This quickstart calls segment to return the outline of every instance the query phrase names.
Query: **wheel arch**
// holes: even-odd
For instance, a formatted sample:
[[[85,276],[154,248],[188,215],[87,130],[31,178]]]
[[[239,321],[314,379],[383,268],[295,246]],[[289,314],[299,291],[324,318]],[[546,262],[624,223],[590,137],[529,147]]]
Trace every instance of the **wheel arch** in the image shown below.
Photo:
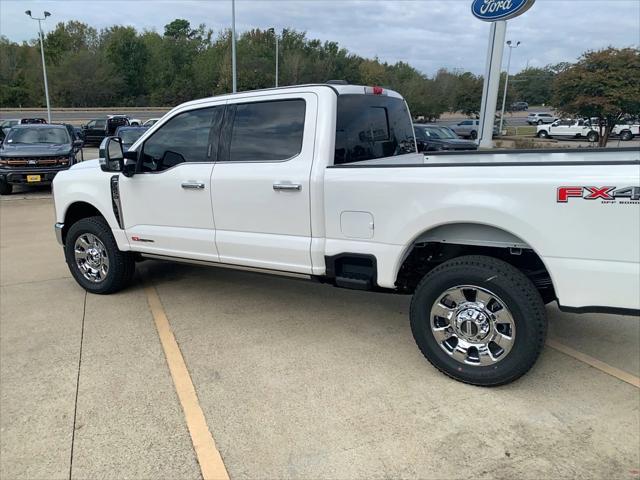
[[[481,223],[461,221],[441,224],[422,231],[407,245],[395,272],[395,283],[399,289],[412,291],[421,277],[437,265],[453,258],[473,254],[485,255],[503,260],[517,267],[531,278],[538,289],[548,297],[556,295],[552,275],[541,256],[531,244],[516,234],[503,228]]]
[[[69,229],[72,225],[83,218],[95,216],[99,216],[107,220],[106,216],[95,206],[85,201],[75,201],[67,207],[64,213],[64,226],[62,230],[62,238],[63,242],[66,241],[66,236]]]

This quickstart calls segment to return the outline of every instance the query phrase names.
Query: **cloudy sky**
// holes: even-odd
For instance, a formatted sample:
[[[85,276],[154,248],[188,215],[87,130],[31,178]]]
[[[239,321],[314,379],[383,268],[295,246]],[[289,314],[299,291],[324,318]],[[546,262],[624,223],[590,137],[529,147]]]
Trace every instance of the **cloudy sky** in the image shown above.
[[[308,37],[336,41],[351,51],[365,57],[377,57],[388,62],[405,61],[430,75],[442,67],[483,73],[489,25],[474,18],[470,12],[471,0],[236,0],[236,24],[239,31],[255,28],[291,28],[307,32]],[[523,42],[514,52],[511,72],[519,71],[527,65],[542,66],[563,61],[573,61],[584,51],[608,46],[623,47],[640,45],[640,0],[537,0],[536,4],[524,15],[508,22],[507,39]],[[36,14],[48,9],[53,14],[44,25],[48,32],[58,21],[79,20],[98,28],[114,25],[131,25],[137,28],[162,31],[165,24],[176,18],[185,18],[195,25],[203,23],[216,31],[229,27],[231,20],[231,0],[130,0],[126,1],[72,0],[0,0],[0,33],[14,41],[28,40],[36,36],[36,24],[23,13],[28,8]]]

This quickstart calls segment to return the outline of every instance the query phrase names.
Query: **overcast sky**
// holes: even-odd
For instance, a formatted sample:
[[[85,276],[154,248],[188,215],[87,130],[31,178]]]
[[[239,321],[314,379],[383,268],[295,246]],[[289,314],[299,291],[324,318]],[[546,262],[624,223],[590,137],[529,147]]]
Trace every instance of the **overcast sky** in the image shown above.
[[[308,37],[335,41],[352,52],[365,57],[376,57],[391,63],[404,60],[430,76],[442,67],[483,73],[489,24],[475,19],[470,12],[471,0],[236,0],[236,24],[239,31],[255,28],[291,28],[307,32]],[[640,45],[640,0],[537,0],[534,6],[522,16],[508,22],[507,39],[523,42],[513,55],[511,72],[517,72],[527,65],[539,67],[563,61],[573,61],[584,51],[609,46],[624,47]],[[146,0],[111,1],[85,0],[0,0],[0,33],[15,41],[28,40],[36,36],[36,24],[23,13],[30,8],[36,15],[47,9],[53,14],[44,24],[45,31],[52,29],[57,22],[76,19],[100,29],[112,25],[130,25],[140,29],[163,31],[163,26],[175,18],[185,18],[195,25],[204,23],[215,31],[229,27],[231,20],[231,0],[190,1]]]

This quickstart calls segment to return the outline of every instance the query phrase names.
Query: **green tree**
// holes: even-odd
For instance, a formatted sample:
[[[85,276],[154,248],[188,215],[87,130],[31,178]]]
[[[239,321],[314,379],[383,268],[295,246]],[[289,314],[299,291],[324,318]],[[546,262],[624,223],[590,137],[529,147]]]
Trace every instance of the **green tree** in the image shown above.
[[[483,85],[483,77],[475,75],[469,72],[465,72],[459,76],[457,85],[454,96],[453,110],[461,112],[468,116],[475,116],[479,114],[481,105]]]
[[[536,68],[530,67],[510,77],[509,86],[514,90],[514,100],[519,101],[525,101],[532,105],[542,105],[549,104],[552,99],[552,86],[555,74],[550,67],[542,68]]]
[[[107,59],[113,66],[113,74],[121,77],[124,81],[124,89],[118,93],[130,102],[134,102],[137,97],[145,93],[144,87],[145,83],[144,75],[148,58],[148,49],[133,27],[114,26],[102,32],[101,41]]]
[[[611,47],[600,51],[591,51],[584,54],[575,65],[566,68],[558,74],[553,84],[554,96],[554,103],[564,114],[588,118],[596,117],[600,119],[600,131],[599,146],[605,146],[613,127],[626,115],[637,115],[640,109],[640,50],[635,48],[616,49]]]

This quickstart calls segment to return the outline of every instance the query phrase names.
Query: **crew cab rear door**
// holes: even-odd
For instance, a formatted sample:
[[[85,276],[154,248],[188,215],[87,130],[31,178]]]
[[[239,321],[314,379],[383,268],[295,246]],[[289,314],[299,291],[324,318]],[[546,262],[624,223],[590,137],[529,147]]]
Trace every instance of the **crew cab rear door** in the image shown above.
[[[318,99],[316,94],[301,92],[228,100],[218,158],[213,168],[211,196],[216,224],[216,242],[221,262],[232,264],[301,273],[311,273],[310,173],[313,161]]]
[[[129,178],[120,175],[119,183],[124,225],[132,250],[151,254],[208,261],[218,261],[218,255],[215,245],[215,230],[210,191],[211,187],[210,180],[218,144],[221,123],[224,115],[224,101],[219,104],[182,111],[166,121],[137,147],[139,155],[136,174]]]

